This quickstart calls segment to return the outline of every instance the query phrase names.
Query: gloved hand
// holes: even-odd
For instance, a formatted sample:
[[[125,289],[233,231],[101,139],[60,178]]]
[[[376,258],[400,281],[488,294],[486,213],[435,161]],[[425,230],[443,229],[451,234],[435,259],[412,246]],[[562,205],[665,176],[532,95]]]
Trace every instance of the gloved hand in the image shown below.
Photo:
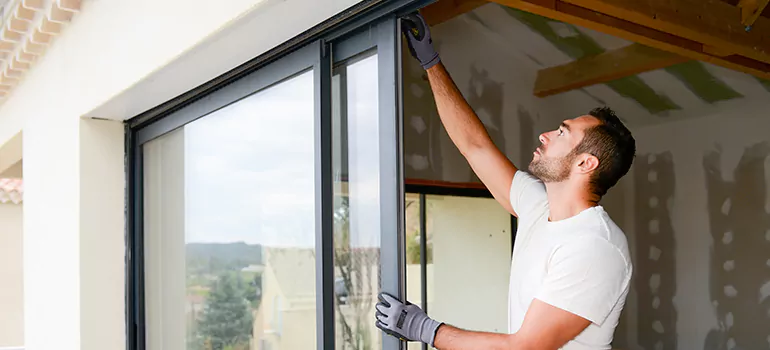
[[[420,341],[434,347],[434,341],[437,330],[442,323],[429,318],[419,307],[408,302],[405,304],[401,302],[394,297],[386,293],[380,293],[378,297],[380,301],[376,305],[376,326],[386,333],[402,340],[415,341]]]
[[[418,60],[422,66],[426,70],[441,61],[439,56],[432,44],[430,29],[422,16],[418,13],[413,13],[402,18],[402,30],[407,40],[408,46],[412,56]]]

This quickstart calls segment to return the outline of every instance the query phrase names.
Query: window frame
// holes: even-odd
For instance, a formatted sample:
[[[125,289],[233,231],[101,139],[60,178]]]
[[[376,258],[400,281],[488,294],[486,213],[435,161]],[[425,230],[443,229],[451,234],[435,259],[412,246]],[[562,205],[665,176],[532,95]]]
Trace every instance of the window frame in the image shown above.
[[[381,186],[384,201],[397,203],[394,207],[382,206],[383,218],[394,218],[398,220],[382,220],[382,289],[404,296],[405,265],[403,261],[403,206],[404,188],[401,164],[402,145],[401,54],[399,17],[436,0],[364,0],[351,8],[256,58],[177,97],[128,120],[125,127],[126,171],[126,343],[128,350],[146,350],[144,258],[143,167],[142,145],[266,88],[312,69],[314,73],[315,116],[314,120],[315,150],[316,252],[321,258],[316,263],[316,321],[317,349],[335,349],[334,293],[332,201],[331,77],[333,63],[371,48],[373,42],[380,50],[380,103],[381,116],[394,115],[395,119],[386,123],[387,129],[380,132],[381,151],[385,158],[383,169],[396,170],[396,174],[380,174],[387,183]],[[383,349],[401,349],[404,343],[383,333]]]

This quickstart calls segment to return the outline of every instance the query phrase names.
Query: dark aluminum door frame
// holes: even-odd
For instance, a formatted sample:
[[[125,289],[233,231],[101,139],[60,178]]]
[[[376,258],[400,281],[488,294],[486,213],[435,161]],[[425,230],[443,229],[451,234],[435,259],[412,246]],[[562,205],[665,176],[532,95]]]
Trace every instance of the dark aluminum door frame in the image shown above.
[[[314,69],[316,208],[316,248],[321,261],[316,264],[317,290],[317,349],[334,350],[334,284],[332,228],[331,128],[331,69],[334,63],[342,61],[364,51],[376,48],[379,56],[378,79],[379,83],[381,182],[381,210],[381,281],[383,290],[401,297],[405,296],[404,283],[405,274],[403,234],[404,216],[403,204],[404,192],[402,162],[401,44],[398,16],[430,3],[435,0],[363,1],[354,14],[347,12],[326,22],[279,47],[174,99],[133,118],[126,122],[127,187],[126,264],[126,332],[128,350],[145,350],[145,345],[143,168],[142,145],[152,140],[250,95],[308,70]],[[392,350],[401,348],[405,344],[383,334],[383,349]]]
[[[303,47],[275,62],[260,69],[257,73],[241,78],[162,117],[139,128],[131,128],[127,125],[126,142],[129,168],[128,173],[127,265],[126,269],[127,283],[127,340],[128,350],[146,350],[144,260],[143,157],[142,145],[164,135],[267,88],[310,70],[314,71],[315,174],[316,204],[316,237],[320,237],[324,228],[331,229],[331,196],[322,197],[322,193],[331,193],[331,179],[328,172],[323,171],[331,153],[330,126],[323,125],[325,121],[330,121],[330,112],[324,115],[323,111],[329,107],[330,99],[324,97],[321,87],[323,72],[329,72],[328,57],[322,56],[324,44],[321,40]],[[324,332],[319,332],[319,349],[322,349]],[[319,271],[322,264],[316,264]],[[319,249],[317,240],[315,249]]]
[[[378,57],[379,156],[380,164],[379,184],[380,214],[380,272],[381,290],[400,297],[405,297],[405,287],[403,282],[405,274],[404,251],[404,193],[402,159],[402,122],[400,22],[396,16],[389,16],[356,32],[355,34],[338,39],[331,43],[332,63],[335,66],[346,61],[375,50]],[[383,349],[388,350],[400,349],[402,343],[393,337],[381,332]],[[328,317],[334,322],[333,310]]]

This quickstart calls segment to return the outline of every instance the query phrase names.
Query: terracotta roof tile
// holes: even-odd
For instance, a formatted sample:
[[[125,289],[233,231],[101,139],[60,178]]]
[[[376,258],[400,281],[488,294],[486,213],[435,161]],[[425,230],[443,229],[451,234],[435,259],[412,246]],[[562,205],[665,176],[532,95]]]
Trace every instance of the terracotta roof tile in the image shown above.
[[[0,178],[0,203],[6,203],[11,202],[17,204],[21,203],[23,199],[23,179]]]

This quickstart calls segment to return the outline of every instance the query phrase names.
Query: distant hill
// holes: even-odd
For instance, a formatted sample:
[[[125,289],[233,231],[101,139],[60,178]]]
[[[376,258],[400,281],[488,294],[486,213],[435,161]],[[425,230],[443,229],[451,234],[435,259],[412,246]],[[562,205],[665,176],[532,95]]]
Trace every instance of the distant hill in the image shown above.
[[[188,268],[197,270],[201,272],[215,273],[221,270],[233,270],[242,268],[254,264],[259,265],[263,264],[262,245],[249,245],[243,242],[237,242],[235,243],[190,243],[186,245],[186,249]]]

